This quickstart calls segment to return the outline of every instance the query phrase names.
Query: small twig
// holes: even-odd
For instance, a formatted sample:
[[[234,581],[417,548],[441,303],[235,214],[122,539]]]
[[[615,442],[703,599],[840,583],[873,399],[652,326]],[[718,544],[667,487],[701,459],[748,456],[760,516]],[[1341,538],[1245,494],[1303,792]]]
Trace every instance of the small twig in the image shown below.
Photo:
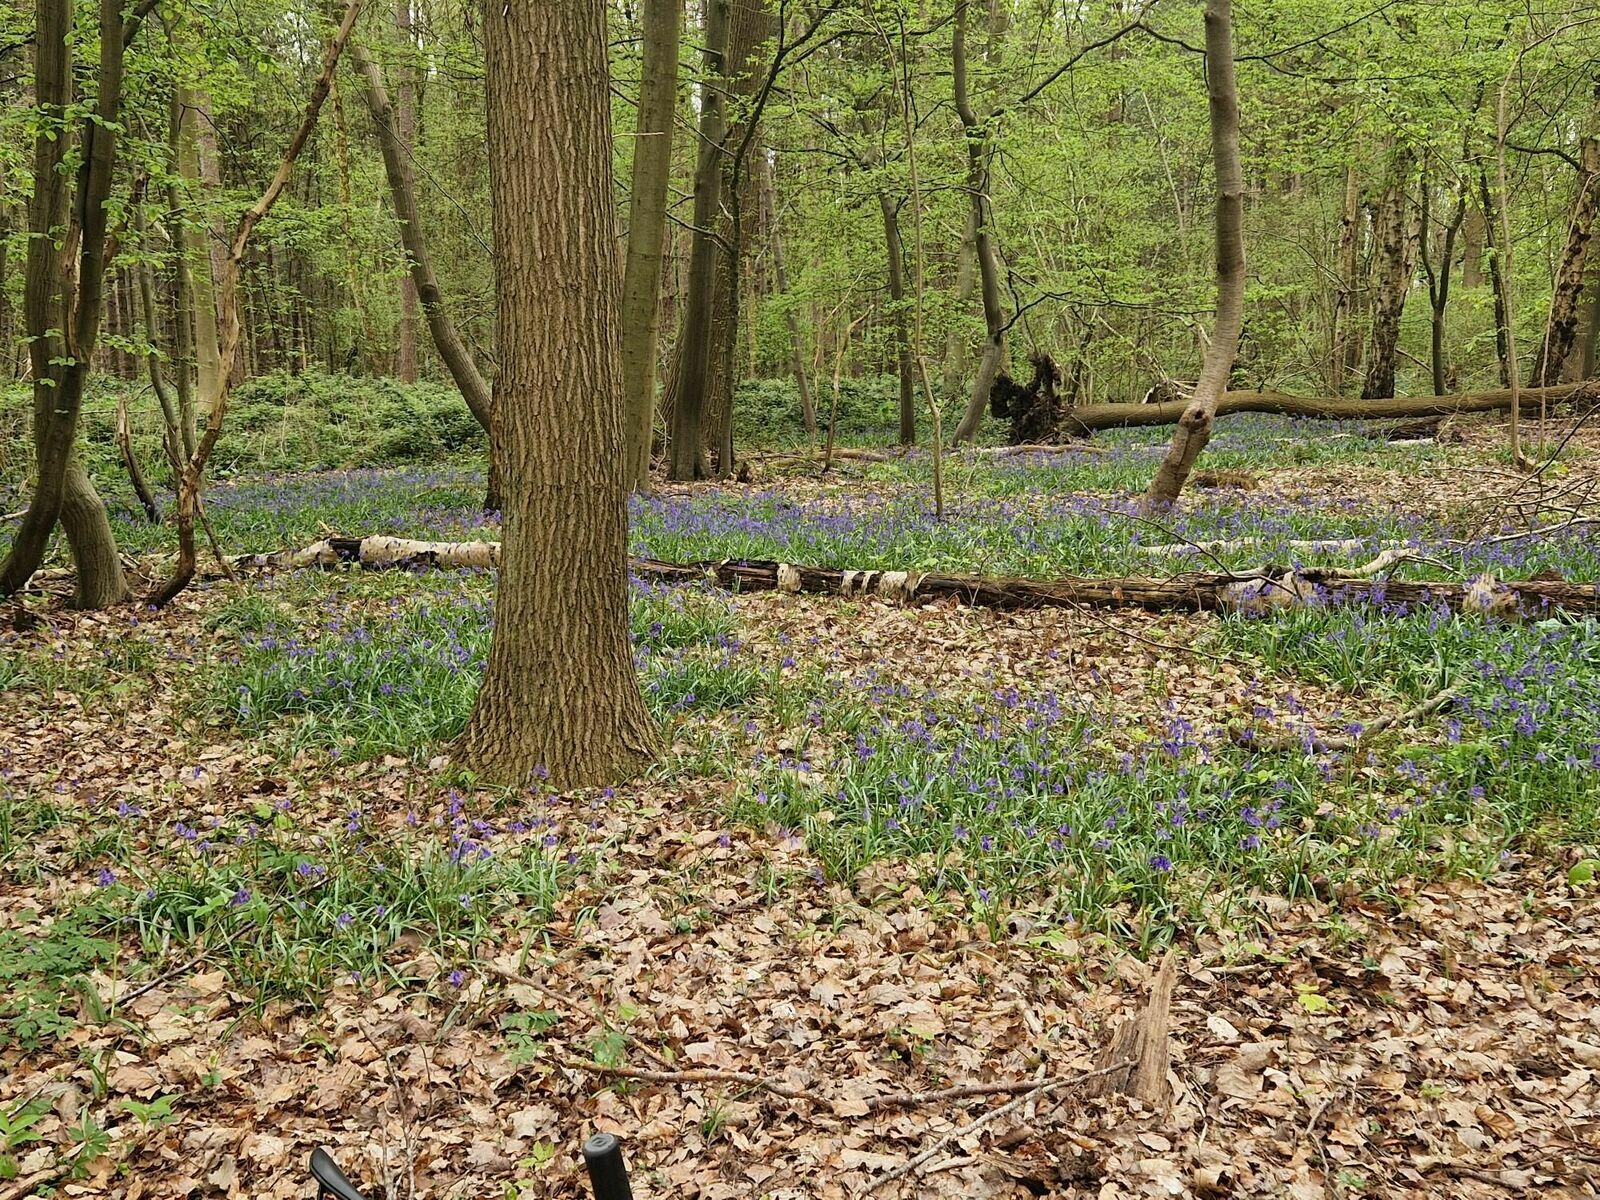
[[[0,514],[0,521],[9,521],[19,519],[25,516],[28,510],[24,509],[12,513]]]
[[[167,982],[186,974],[201,963],[210,953],[209,949],[196,955],[188,961],[161,974],[121,996],[113,996],[107,1000],[107,1007],[113,1009],[127,1004]]]
[[[1003,1105],[988,1111],[964,1125],[940,1137],[929,1147],[905,1163],[873,1182],[867,1189],[868,1195],[912,1173],[947,1147],[1021,1107],[1039,1096],[1082,1084],[1096,1078],[1133,1067],[1137,1061],[1129,1059],[1115,1062],[1070,1078],[1051,1081],[1031,1086],[1029,1090]]]
[[[416,1158],[412,1134],[412,1123],[407,1111],[405,1092],[394,1066],[388,1049],[378,1041],[359,1018],[356,1023],[363,1035],[383,1059],[390,1086],[395,1098],[396,1110],[401,1123],[402,1145],[406,1157],[407,1173],[407,1200],[415,1200],[416,1192],[415,1166]],[[390,1173],[387,1151],[385,1147],[385,1172]]]
[[[593,1060],[563,1059],[554,1060],[562,1066],[595,1074],[659,1083],[678,1084],[729,1083],[767,1091],[786,1099],[801,1100],[821,1105],[829,1104],[827,1098],[813,1092],[788,1086],[751,1072],[701,1069],[679,1070],[659,1070],[604,1064]]]
[[[1353,748],[1366,738],[1401,724],[1405,724],[1436,712],[1458,697],[1464,689],[1463,685],[1457,684],[1445,688],[1422,702],[1403,712],[1379,718],[1352,737],[1329,739],[1324,744],[1329,750],[1347,750]]]
[[[489,963],[486,969],[511,983],[531,988],[569,1011],[587,1018],[603,1029],[609,1024],[580,1002],[558,992],[532,977],[512,969]],[[672,1063],[645,1043],[623,1030],[623,1034],[630,1043],[665,1072],[675,1071]]]

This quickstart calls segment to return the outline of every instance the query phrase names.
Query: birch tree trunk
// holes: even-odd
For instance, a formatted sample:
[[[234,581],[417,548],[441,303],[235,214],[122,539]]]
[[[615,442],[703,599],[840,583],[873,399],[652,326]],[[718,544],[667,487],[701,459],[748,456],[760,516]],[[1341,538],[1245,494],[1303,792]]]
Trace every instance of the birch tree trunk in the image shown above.
[[[395,25],[403,59],[396,69],[397,83],[393,119],[390,129],[399,147],[408,172],[412,150],[415,142],[415,91],[409,59],[413,50],[411,0],[396,0]],[[413,273],[409,271],[400,281],[400,310],[397,341],[397,375],[403,382],[415,382],[418,370],[417,319],[419,286]]]
[[[506,488],[506,511],[494,634],[480,694],[457,749],[463,763],[485,780],[518,786],[543,777],[559,789],[614,782],[637,773],[658,754],[659,738],[639,691],[629,636],[619,282],[614,226],[606,23],[604,0],[508,0],[485,9],[486,96],[500,320],[496,402]]]
[[[679,41],[683,0],[645,0],[642,12],[643,54],[639,101],[635,131],[621,315],[625,413],[625,481],[630,490],[648,489],[658,367],[660,292],[667,194],[670,175],[679,63]]]
[[[1172,443],[1143,500],[1145,510],[1159,510],[1175,505],[1195,461],[1209,440],[1219,402],[1226,388],[1244,324],[1245,256],[1243,237],[1243,180],[1240,156],[1239,111],[1232,49],[1231,0],[1207,0],[1204,17],[1210,127],[1217,186],[1215,229],[1217,285],[1216,321],[1194,392],[1174,430]]]

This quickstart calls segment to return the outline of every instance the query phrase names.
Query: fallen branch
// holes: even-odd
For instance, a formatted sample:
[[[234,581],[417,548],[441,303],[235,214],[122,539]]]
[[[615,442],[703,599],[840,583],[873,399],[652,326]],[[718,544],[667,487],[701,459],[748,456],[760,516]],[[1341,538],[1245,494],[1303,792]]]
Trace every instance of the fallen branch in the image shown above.
[[[1294,571],[1275,566],[1225,573],[1183,573],[1164,580],[1145,577],[1026,579],[908,571],[851,570],[755,560],[679,563],[643,558],[630,559],[630,569],[638,576],[663,582],[710,583],[731,590],[869,596],[900,602],[951,600],[968,606],[1007,609],[1094,606],[1153,610],[1262,612],[1267,609],[1322,602],[1447,603],[1453,608],[1506,615],[1518,611],[1540,612],[1552,609],[1600,614],[1600,584],[1559,581],[1501,581],[1483,578],[1467,583],[1389,580],[1377,584],[1361,573],[1373,574],[1395,561],[1381,558],[1356,570],[1325,569]],[[487,569],[499,564],[498,542],[427,542],[385,537],[330,537],[301,549],[234,559],[234,566],[276,569],[353,565],[374,569]]]
[[[933,1144],[905,1163],[876,1180],[866,1189],[869,1194],[911,1174],[946,1148],[1043,1095],[1080,1085],[1111,1073],[1128,1069],[1133,1064],[1124,1060],[1100,1067],[1069,1078],[1031,1084],[1027,1090],[1009,1102],[986,1112],[964,1125],[938,1138]]]
[[[976,456],[1010,457],[1031,454],[1057,454],[1075,452],[1098,454],[1114,453],[1115,448],[1082,441],[1066,442],[1067,443],[1020,444],[997,447],[982,447],[970,448],[966,453]]]
[[[1484,392],[1441,396],[1424,396],[1371,400],[1341,400],[1252,391],[1227,392],[1217,401],[1216,416],[1257,412],[1321,419],[1367,420],[1440,416],[1510,410],[1513,393],[1509,388]],[[1080,435],[1103,429],[1176,424],[1189,402],[1181,399],[1159,404],[1117,403],[1078,407],[1065,414],[1060,427],[1063,434]],[[1580,383],[1533,389],[1520,389],[1520,409],[1537,412],[1541,403],[1548,404],[1571,397],[1584,386]]]
[[[1348,750],[1370,737],[1394,727],[1407,724],[1432,714],[1447,706],[1463,692],[1463,686],[1458,684],[1443,689],[1415,706],[1402,712],[1377,719],[1352,736],[1327,740],[1322,743],[1329,750]]]

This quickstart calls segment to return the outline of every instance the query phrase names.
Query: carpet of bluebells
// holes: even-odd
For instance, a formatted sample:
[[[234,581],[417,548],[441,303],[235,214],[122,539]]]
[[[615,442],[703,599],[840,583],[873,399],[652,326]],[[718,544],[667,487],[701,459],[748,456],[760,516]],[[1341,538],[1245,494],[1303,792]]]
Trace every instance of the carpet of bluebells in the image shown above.
[[[1196,648],[1236,667],[1253,699],[1242,711],[1157,692],[1113,705],[1097,677],[1068,692],[1050,680],[961,678],[909,684],[887,665],[840,668],[821,637],[763,631],[769,605],[826,609],[839,601],[751,597],[633,582],[632,637],[642,687],[672,750],[643,786],[692,791],[714,826],[805,850],[815,879],[906,887],[999,926],[1020,914],[1039,931],[1089,928],[1143,943],[1182,927],[1266,920],[1260,897],[1380,891],[1408,874],[1493,873],[1507,857],[1600,838],[1600,629],[1593,620],[1485,621],[1430,607],[1325,606],[1205,620]],[[0,796],[0,859],[15,873],[82,811],[95,819],[74,834],[70,860],[99,886],[47,949],[89,968],[108,962],[112,944],[93,932],[114,918],[155,949],[173,938],[220,933],[239,972],[294,993],[344,973],[383,971],[387,949],[416,930],[448,966],[509,911],[535,921],[571,876],[604,862],[607,820],[630,804],[627,794],[489,796],[441,768],[433,788],[404,799],[400,824],[375,828],[355,788],[334,819],[302,815],[316,773],[435,760],[466,721],[493,630],[493,577],[475,572],[308,574],[199,589],[201,624],[178,637],[141,616],[85,654],[66,646],[10,648],[0,662],[0,690],[13,699],[108,696],[153,669],[172,672],[181,724],[196,735],[242,739],[274,784],[249,800],[207,804],[202,763],[165,781],[170,813],[84,793],[76,780],[7,777]],[[1136,519],[1129,495],[1149,473],[1154,444],[1113,437],[1107,454],[952,461],[952,514],[936,522],[928,511],[925,458],[867,466],[834,484],[660,494],[633,502],[634,552],[674,560],[751,556],[847,567],[931,567],[1039,576],[1147,570],[1141,545],[1247,537],[1257,544],[1234,562],[1285,561],[1288,540],[1346,538],[1416,547],[1427,559],[1407,570],[1600,577],[1600,529],[1522,539],[1326,489],[1201,491],[1164,527]],[[495,536],[498,522],[478,511],[480,475],[464,467],[288,476],[216,486],[207,503],[222,542],[242,553],[311,541],[324,529],[451,539]],[[1313,467],[1348,457],[1353,436],[1319,425],[1317,441],[1295,440],[1287,421],[1231,425],[1214,449],[1219,466],[1291,459]],[[1462,694],[1448,711],[1342,750],[1362,730],[1338,705],[1312,711],[1295,689],[1341,697],[1365,711],[1400,710],[1452,685]],[[11,1038],[39,1038],[53,1008],[23,987],[0,1010]],[[1440,449],[1361,443],[1362,462],[1401,475],[1437,461]],[[162,548],[166,538],[118,500],[119,533],[130,550]],[[0,933],[0,970],[40,951]]]

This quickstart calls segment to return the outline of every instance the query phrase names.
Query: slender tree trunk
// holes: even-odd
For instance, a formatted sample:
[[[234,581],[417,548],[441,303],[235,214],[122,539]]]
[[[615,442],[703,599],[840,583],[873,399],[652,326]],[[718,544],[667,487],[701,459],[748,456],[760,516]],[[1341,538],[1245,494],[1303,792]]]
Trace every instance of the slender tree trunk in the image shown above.
[[[123,600],[129,591],[104,506],[75,455],[77,425],[86,379],[93,361],[104,309],[107,223],[120,119],[125,30],[119,0],[102,0],[100,7],[98,94],[93,118],[84,122],[71,220],[77,227],[77,260],[75,274],[67,260],[74,238],[58,253],[56,244],[69,222],[67,177],[62,169],[67,139],[62,127],[72,95],[70,41],[74,14],[69,0],[37,0],[35,42],[35,107],[40,119],[34,158],[34,193],[30,208],[30,236],[24,288],[24,308],[34,380],[34,434],[37,468],[33,497],[0,568],[0,596],[11,595],[26,584],[42,561],[51,533],[59,520],[67,536],[76,569],[75,606],[98,609]]]
[[[208,244],[194,248],[194,234],[186,227],[184,231],[184,260],[182,267],[187,280],[185,305],[193,323],[191,346],[199,393],[204,395],[216,394],[219,357],[215,285],[211,248]],[[200,151],[200,128],[210,122],[203,93],[183,87],[178,93],[176,161],[186,205],[177,218],[187,226],[186,216],[192,206],[198,205],[203,213],[216,193],[203,178]],[[183,370],[188,371],[187,355]]]
[[[1354,163],[1346,167],[1338,246],[1338,283],[1331,319],[1328,385],[1330,394],[1335,396],[1342,395],[1347,370],[1354,304],[1357,288],[1357,237],[1361,215],[1359,178]]]
[[[1501,384],[1509,388],[1513,371],[1507,338],[1508,324],[1501,259],[1498,247],[1497,215],[1485,170],[1480,172],[1479,181],[1481,210],[1484,215],[1485,242],[1492,288],[1496,335],[1496,350]]]
[[[750,104],[762,75],[760,53],[775,31],[767,0],[732,0],[726,62],[729,73],[730,118],[724,131],[721,161],[725,210],[718,224],[716,289],[714,293],[710,365],[703,418],[705,446],[711,455],[715,475],[728,478],[734,473],[733,404],[737,382],[736,349],[742,311],[744,268],[751,239],[746,237],[747,216],[758,208],[757,181],[748,166],[748,149],[759,144],[749,124],[760,119]]]
[[[390,192],[413,283],[435,347],[472,414],[484,431],[489,445],[488,485],[484,503],[485,511],[501,511],[503,506],[494,441],[492,392],[447,311],[429,252],[416,197],[412,165],[396,132],[398,127],[379,66],[363,45],[352,45],[349,51],[362,80],[363,94],[377,134]]]
[[[899,389],[899,445],[913,446],[917,441],[914,366],[910,343],[906,290],[904,251],[899,227],[897,207],[885,191],[879,191],[878,198],[884,226],[888,269],[888,284],[891,307],[890,320],[895,348]]]
[[[1419,210],[1410,200],[1411,154],[1400,150],[1392,169],[1391,179],[1379,203],[1375,221],[1373,306],[1370,347],[1362,396],[1368,399],[1392,397],[1395,393],[1397,350],[1401,318],[1414,274],[1421,237]]]
[[[659,738],[639,691],[629,635],[619,282],[614,236],[611,127],[605,9],[602,0],[574,0],[565,4],[507,0],[485,9],[486,91],[500,320],[496,408],[502,442],[507,506],[493,640],[479,697],[457,748],[464,764],[485,780],[517,786],[544,777],[558,789],[614,782],[636,774],[658,754]]]
[[[964,321],[975,292],[977,275],[976,236],[972,209],[969,204],[964,223],[962,241],[959,251],[955,288],[955,308],[946,337],[942,368],[941,397],[953,397],[959,392],[966,371],[969,339]]]
[[[645,0],[642,12],[643,46],[642,71],[635,132],[622,303],[622,360],[626,406],[625,435],[625,481],[631,491],[648,489],[657,382],[661,280],[667,193],[671,174],[673,135],[679,67],[679,45],[683,0]]]
[[[1422,240],[1420,258],[1428,284],[1431,314],[1431,364],[1434,395],[1442,395],[1451,390],[1447,385],[1445,338],[1445,319],[1449,295],[1455,241],[1465,219],[1468,189],[1467,177],[1463,176],[1458,185],[1457,200],[1452,217],[1442,228],[1439,266],[1436,271],[1431,257],[1432,225],[1431,217],[1432,185],[1425,172],[1422,182],[1421,201]]]
[[[1588,262],[1593,257],[1592,236],[1597,211],[1600,207],[1600,138],[1592,136],[1583,139],[1580,151],[1581,170],[1569,220],[1567,238],[1555,277],[1545,331],[1529,377],[1529,387],[1553,385],[1561,380],[1568,356],[1572,353],[1578,337],[1580,299],[1583,294]]]
[[[335,153],[340,203],[340,222],[344,245],[344,259],[346,282],[352,303],[356,309],[363,343],[358,352],[350,356],[352,362],[359,361],[369,372],[378,370],[377,352],[379,343],[362,281],[353,220],[353,205],[350,173],[348,125],[336,76],[329,92],[335,127]]]
[[[1469,203],[1463,226],[1461,268],[1461,287],[1469,289],[1479,287],[1483,281],[1483,263],[1485,239],[1485,225],[1483,212],[1479,203]]]
[[[818,431],[815,406],[804,356],[801,333],[795,307],[787,298],[789,287],[774,179],[775,168],[763,155],[759,166],[776,292],[784,299],[785,322],[789,338],[791,366],[799,396],[803,426],[808,437],[814,439]]]
[[[704,79],[700,91],[699,146],[694,187],[693,227],[684,311],[674,371],[669,385],[670,433],[668,452],[668,479],[675,481],[691,481],[708,477],[702,442],[702,422],[711,368],[713,307],[716,282],[717,248],[710,233],[720,211],[722,190],[721,149],[725,131],[723,92],[730,17],[729,0],[706,0],[704,30]]]
[[[986,334],[985,342],[964,415],[952,437],[952,444],[973,440],[986,409],[993,381],[1004,364],[1006,353],[1005,319],[1001,305],[998,255],[993,240],[991,208],[988,195],[990,167],[990,129],[980,121],[971,101],[968,87],[966,21],[969,0],[957,0],[952,39],[952,59],[956,110],[964,128],[967,156],[967,185]]]
[[[1210,128],[1217,183],[1215,228],[1217,287],[1216,322],[1195,390],[1175,428],[1172,443],[1144,498],[1144,508],[1158,510],[1175,504],[1197,457],[1209,440],[1219,401],[1225,391],[1243,327],[1245,279],[1245,255],[1243,237],[1243,180],[1240,156],[1239,111],[1231,37],[1231,0],[1207,0],[1204,16]]]
[[[1579,331],[1575,353],[1568,356],[1564,382],[1576,382],[1593,378],[1596,373],[1596,360],[1597,344],[1600,340],[1600,256],[1591,249],[1590,257],[1591,263],[1578,313]]]
[[[410,60],[414,48],[411,36],[412,23],[411,0],[396,0],[395,23],[403,59],[396,69],[396,93],[392,129],[408,168],[415,141],[415,91]],[[415,382],[418,373],[417,335],[418,286],[412,273],[408,272],[400,281],[400,308],[396,373],[403,382]]]

